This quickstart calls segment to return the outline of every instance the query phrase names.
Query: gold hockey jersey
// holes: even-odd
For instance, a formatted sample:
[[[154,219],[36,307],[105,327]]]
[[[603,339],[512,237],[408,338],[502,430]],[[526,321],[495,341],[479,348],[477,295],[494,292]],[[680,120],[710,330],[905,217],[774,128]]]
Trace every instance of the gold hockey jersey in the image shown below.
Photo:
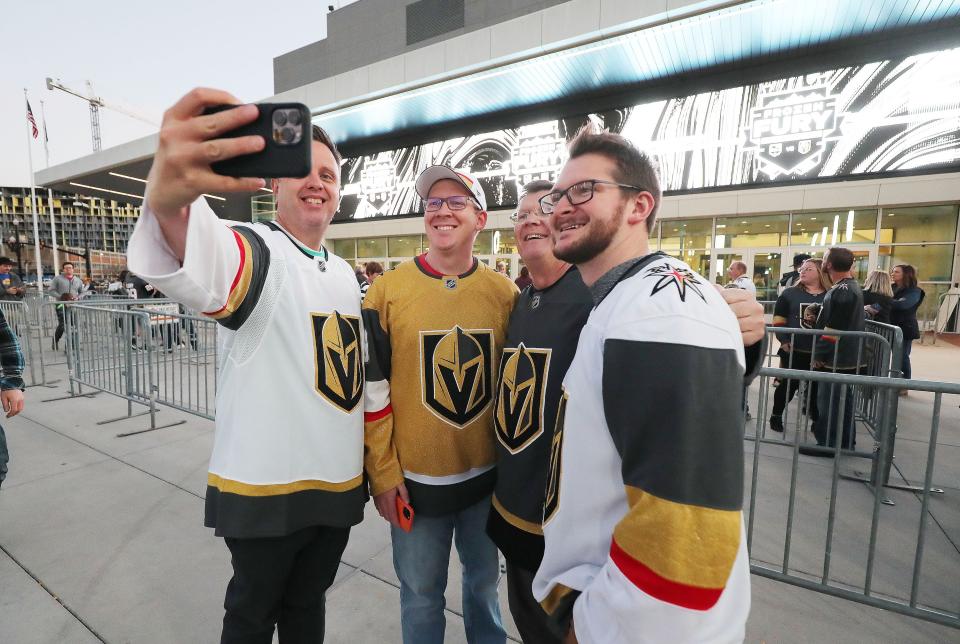
[[[365,466],[374,496],[405,482],[415,511],[426,516],[436,516],[466,508],[491,493],[495,482],[495,453],[492,414],[495,372],[505,340],[507,322],[518,293],[516,285],[474,258],[473,268],[461,275],[444,275],[436,271],[420,256],[379,277],[368,290],[362,309],[368,337],[368,353],[365,416]]]

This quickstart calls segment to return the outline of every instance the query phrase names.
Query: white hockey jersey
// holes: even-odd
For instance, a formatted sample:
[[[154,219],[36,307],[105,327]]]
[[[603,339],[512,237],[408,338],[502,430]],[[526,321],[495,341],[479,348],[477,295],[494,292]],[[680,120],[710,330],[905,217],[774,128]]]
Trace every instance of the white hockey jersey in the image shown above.
[[[592,289],[597,304],[581,334],[575,358],[566,375],[552,448],[544,513],[545,554],[534,583],[534,594],[550,614],[571,613],[577,637],[580,643],[693,642],[741,642],[750,604],[749,569],[742,515],[743,480],[742,407],[744,348],[736,319],[715,288],[681,261],[657,254],[617,268],[619,281]]]
[[[306,248],[277,224],[237,224],[230,227],[218,219],[202,198],[192,205],[183,267],[164,241],[157,220],[146,203],[128,248],[130,268],[168,295],[218,321],[219,364],[215,439],[209,468],[205,524],[221,536],[242,537],[282,536],[311,525],[351,526],[362,521],[366,493],[363,478],[363,338],[359,292],[353,269],[341,258]]]

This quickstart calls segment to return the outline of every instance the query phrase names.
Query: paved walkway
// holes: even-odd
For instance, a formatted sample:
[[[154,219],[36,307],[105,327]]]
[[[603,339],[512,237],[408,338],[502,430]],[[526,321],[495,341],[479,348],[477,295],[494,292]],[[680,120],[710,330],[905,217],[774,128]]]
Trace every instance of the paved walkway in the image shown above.
[[[97,421],[125,414],[126,403],[109,395],[43,402],[66,393],[64,387],[28,389],[28,407],[22,416],[5,422],[12,457],[11,472],[0,493],[0,643],[9,644],[96,642],[199,643],[218,642],[223,591],[230,574],[228,551],[212,532],[202,527],[203,496],[213,423],[165,409],[157,416],[165,421],[184,417],[186,424],[124,438],[115,434],[148,425],[145,416],[102,426]],[[753,607],[746,635],[749,642],[960,642],[957,631],[753,576]],[[390,554],[388,529],[369,504],[365,521],[353,531],[336,582],[328,596],[328,642],[354,644],[399,642],[399,594]],[[960,381],[960,348],[916,347],[914,372],[923,377]],[[447,596],[447,642],[465,642],[460,604],[459,565],[451,565]],[[956,458],[940,481],[949,487],[947,503],[955,512],[960,494]],[[955,558],[947,560],[942,574],[955,581],[960,577]],[[517,640],[502,590],[502,610],[510,635]],[[960,429],[952,427],[951,446],[960,451]],[[960,535],[960,510],[948,528]]]

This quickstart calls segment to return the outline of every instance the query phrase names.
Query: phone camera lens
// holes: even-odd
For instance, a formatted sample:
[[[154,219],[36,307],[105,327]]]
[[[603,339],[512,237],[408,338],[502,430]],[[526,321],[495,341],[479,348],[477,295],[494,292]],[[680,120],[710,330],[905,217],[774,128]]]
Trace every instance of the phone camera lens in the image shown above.
[[[284,110],[278,110],[273,113],[273,122],[278,126],[283,126],[287,124],[287,116]]]
[[[282,142],[287,144],[292,143],[295,137],[295,132],[293,128],[289,127],[284,127],[281,131],[281,138]]]
[[[288,121],[290,124],[295,126],[300,125],[302,119],[301,114],[299,110],[291,109],[287,115]]]

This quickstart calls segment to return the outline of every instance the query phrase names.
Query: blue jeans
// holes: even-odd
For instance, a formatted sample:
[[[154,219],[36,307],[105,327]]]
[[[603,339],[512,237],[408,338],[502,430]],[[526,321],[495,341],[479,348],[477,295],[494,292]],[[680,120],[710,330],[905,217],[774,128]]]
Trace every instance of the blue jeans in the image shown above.
[[[902,363],[901,367],[903,378],[908,379],[912,378],[912,369],[910,356],[911,354],[913,339],[904,339],[902,347]]]
[[[394,566],[401,583],[401,619],[404,644],[441,644],[444,639],[445,623],[444,608],[451,541],[455,542],[462,566],[462,600],[465,631],[469,644],[504,644],[506,639],[499,608],[497,592],[499,569],[497,549],[485,531],[490,504],[488,497],[476,504],[458,512],[438,517],[415,516],[410,534],[391,526]]]

